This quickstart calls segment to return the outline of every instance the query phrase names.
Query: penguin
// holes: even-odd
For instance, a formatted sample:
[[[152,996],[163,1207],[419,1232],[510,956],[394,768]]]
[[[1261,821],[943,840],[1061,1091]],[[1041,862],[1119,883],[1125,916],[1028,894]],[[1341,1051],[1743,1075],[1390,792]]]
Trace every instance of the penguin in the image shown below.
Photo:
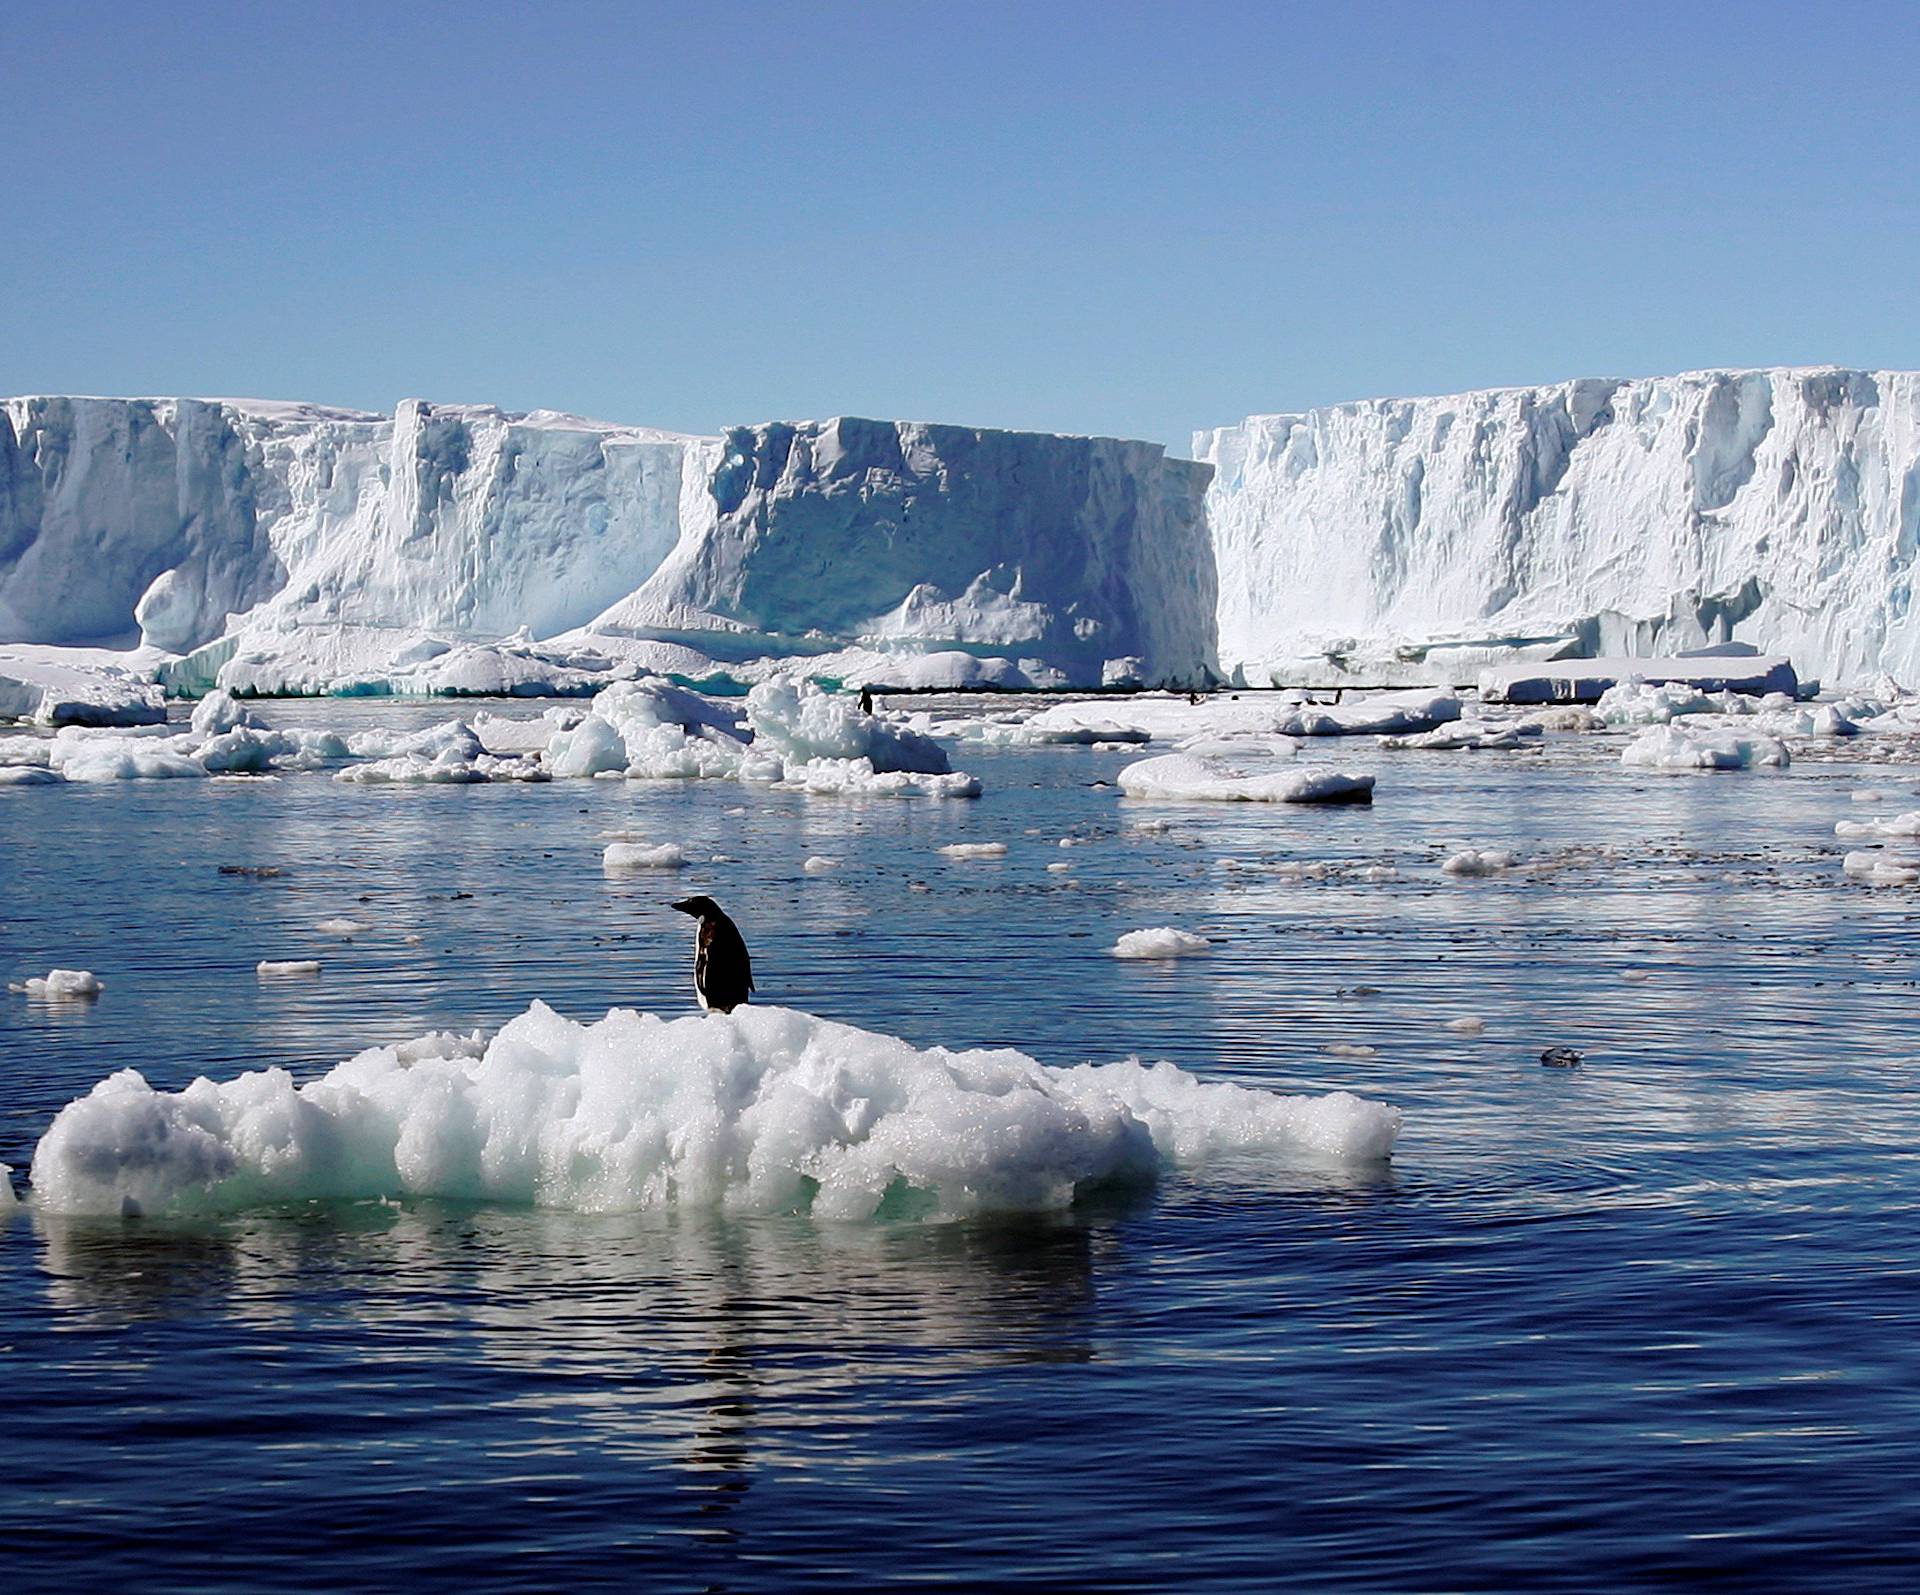
[[[735,924],[709,896],[694,896],[668,905],[698,920],[694,980],[698,999],[704,1011],[727,1013],[749,1001],[754,986],[748,949]]]
[[[870,687],[863,687],[860,692],[859,699],[859,707],[862,713],[872,718],[874,712],[874,700]]]

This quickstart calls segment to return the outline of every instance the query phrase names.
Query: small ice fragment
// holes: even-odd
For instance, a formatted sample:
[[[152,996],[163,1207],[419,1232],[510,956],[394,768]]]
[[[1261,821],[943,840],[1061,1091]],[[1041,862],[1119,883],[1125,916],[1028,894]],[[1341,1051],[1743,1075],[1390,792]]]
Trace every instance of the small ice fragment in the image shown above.
[[[616,842],[608,845],[603,853],[603,867],[608,873],[647,869],[680,869],[689,862],[680,844],[666,843],[651,847],[627,842]]]
[[[807,857],[802,867],[806,874],[823,874],[838,868],[840,860],[818,855]]]
[[[1475,1036],[1483,1034],[1486,1029],[1486,1022],[1478,1016],[1462,1016],[1446,1022],[1445,1028],[1454,1033],[1465,1036]]]
[[[321,964],[316,960],[263,960],[256,965],[256,972],[259,977],[266,978],[311,976],[320,974]]]
[[[1878,803],[1886,800],[1887,794],[1881,789],[1867,787],[1854,790],[1851,794],[1851,801],[1864,804]]]
[[[1060,861],[1047,864],[1045,868],[1048,873],[1066,873],[1072,868],[1071,864],[1065,861]]]
[[[1007,853],[1007,845],[1001,842],[982,843],[954,843],[941,846],[938,851],[949,858],[960,860],[1001,857]]]
[[[1169,927],[1153,927],[1127,932],[1120,936],[1111,951],[1114,957],[1129,959],[1168,959],[1207,953],[1211,946],[1206,938]]]
[[[99,996],[104,983],[90,971],[54,968],[45,977],[30,977],[23,984],[12,988],[25,992],[28,996],[56,1000],[67,1000]]]
[[[1381,882],[1398,878],[1399,872],[1398,867],[1387,865],[1377,865],[1363,868],[1356,874],[1358,879],[1365,882]]]
[[[424,941],[424,937],[419,933],[409,933],[402,938],[404,943],[408,945],[419,945]]]
[[[321,922],[314,928],[322,934],[349,938],[367,929],[365,924],[351,919],[342,917],[329,919]]]
[[[1354,1058],[1371,1058],[1379,1055],[1379,1049],[1371,1045],[1339,1042],[1327,1044],[1325,1051],[1334,1056]]]
[[[1647,971],[1635,969],[1627,969],[1619,972],[1619,980],[1630,983],[1638,983],[1647,981],[1649,977]]]
[[[1503,851],[1467,848],[1450,856],[1441,865],[1442,872],[1459,877],[1484,877],[1503,872],[1509,868],[1513,862],[1511,854]]]

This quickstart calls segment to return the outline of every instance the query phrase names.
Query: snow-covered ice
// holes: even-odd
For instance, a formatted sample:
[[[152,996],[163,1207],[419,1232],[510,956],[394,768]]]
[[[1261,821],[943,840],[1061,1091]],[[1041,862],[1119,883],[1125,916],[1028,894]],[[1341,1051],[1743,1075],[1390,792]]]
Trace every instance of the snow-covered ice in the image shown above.
[[[1009,850],[1005,842],[986,842],[982,843],[952,843],[941,846],[938,850],[942,855],[954,860],[969,860],[1004,857]]]
[[[234,1210],[298,1200],[443,1197],[609,1212],[675,1206],[771,1213],[808,1209],[822,1220],[856,1220],[930,1207],[939,1214],[1066,1207],[1083,1188],[1231,1153],[1255,1153],[1279,1166],[1293,1159],[1375,1161],[1388,1156],[1401,1121],[1398,1109],[1341,1092],[1306,1098],[1200,1079],[1165,1062],[1046,1067],[1018,1051],[921,1050],[897,1038],[769,1005],[670,1020],[619,1008],[586,1026],[537,1003],[490,1038],[440,1033],[363,1052],[303,1086],[279,1068],[163,1093],[126,1068],[61,1110],[35,1150],[31,1174],[35,1205],[52,1212],[122,1214]]]
[[[318,960],[262,960],[256,966],[256,974],[264,978],[304,977],[318,975],[322,969]]]
[[[1440,866],[1443,873],[1457,877],[1469,878],[1486,877],[1502,873],[1510,869],[1514,861],[1510,853],[1502,850],[1466,848],[1448,856]]]

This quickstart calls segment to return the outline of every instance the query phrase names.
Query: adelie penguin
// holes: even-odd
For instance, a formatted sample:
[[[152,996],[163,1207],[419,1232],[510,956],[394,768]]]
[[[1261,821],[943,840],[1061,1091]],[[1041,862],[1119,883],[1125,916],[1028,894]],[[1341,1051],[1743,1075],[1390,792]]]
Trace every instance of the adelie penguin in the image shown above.
[[[748,950],[738,928],[710,897],[696,896],[672,903],[671,907],[698,919],[694,978],[696,993],[704,1011],[727,1013],[748,1002],[754,987]]]

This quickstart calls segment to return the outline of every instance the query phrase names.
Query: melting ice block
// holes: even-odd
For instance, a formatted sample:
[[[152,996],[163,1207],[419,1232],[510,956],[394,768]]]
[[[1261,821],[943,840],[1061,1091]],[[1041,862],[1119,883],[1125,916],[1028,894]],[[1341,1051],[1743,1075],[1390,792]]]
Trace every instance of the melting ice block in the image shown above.
[[[1048,1067],[1015,1050],[918,1049],[901,1039],[773,1006],[670,1020],[621,1008],[586,1026],[537,1003],[491,1038],[440,1033],[366,1051],[302,1086],[279,1068],[157,1092],[134,1070],[121,1070],[60,1111],[37,1147],[31,1171],[36,1203],[51,1211],[118,1214],[232,1210],[300,1200],[427,1196],[606,1211],[682,1206],[853,1220],[898,1213],[1060,1208],[1098,1182],[1145,1178],[1222,1153],[1254,1153],[1273,1160],[1380,1160],[1389,1154],[1401,1121],[1398,1109],[1346,1093],[1293,1097],[1197,1077],[1164,1062]]]
[[[1315,768],[1252,774],[1225,759],[1176,752],[1142,761],[1124,768],[1117,779],[1122,791],[1130,797],[1199,801],[1344,804],[1371,802],[1375,780],[1373,776]]]

